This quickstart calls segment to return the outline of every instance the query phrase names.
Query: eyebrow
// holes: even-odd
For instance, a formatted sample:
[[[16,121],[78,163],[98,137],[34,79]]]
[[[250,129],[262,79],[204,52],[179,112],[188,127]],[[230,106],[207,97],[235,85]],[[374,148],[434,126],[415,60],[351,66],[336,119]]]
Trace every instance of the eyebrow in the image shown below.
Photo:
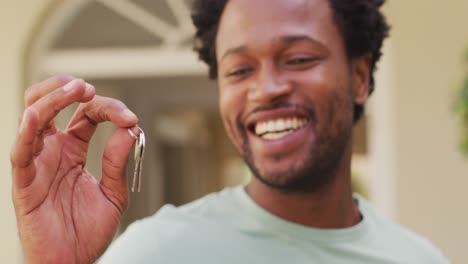
[[[291,44],[296,42],[300,42],[304,41],[309,42],[315,45],[318,45],[322,47],[324,46],[322,43],[306,35],[292,35],[290,36],[285,36],[280,38],[280,42],[284,43],[285,44]]]
[[[225,53],[221,56],[220,61],[222,61],[224,57],[229,56],[227,55],[243,52],[249,49],[247,47],[246,45],[242,45],[240,46],[228,49]]]
[[[306,35],[286,35],[288,36],[283,36],[279,38],[279,43],[289,45],[298,42],[303,42],[303,41],[312,43],[312,44],[320,46],[321,48],[325,48],[325,46],[320,42]],[[243,52],[245,52],[249,48],[245,45],[240,45],[242,46],[234,47],[229,49],[221,56],[220,60],[229,55],[232,54]]]

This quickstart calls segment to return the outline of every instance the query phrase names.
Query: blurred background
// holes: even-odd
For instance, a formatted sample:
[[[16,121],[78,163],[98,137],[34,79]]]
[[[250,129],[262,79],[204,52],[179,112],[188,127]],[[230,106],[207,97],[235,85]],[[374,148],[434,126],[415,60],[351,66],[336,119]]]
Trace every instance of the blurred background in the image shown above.
[[[21,250],[17,235],[11,197],[11,179],[9,152],[15,138],[18,121],[23,108],[22,95],[29,85],[54,74],[65,73],[80,77],[95,85],[99,94],[117,98],[125,102],[139,117],[147,136],[142,192],[131,197],[131,205],[123,219],[120,232],[133,220],[154,214],[164,203],[182,204],[224,187],[246,183],[250,175],[225,135],[218,113],[216,83],[207,80],[206,67],[198,61],[192,50],[192,27],[188,8],[190,0],[18,0],[0,2],[0,26],[3,37],[0,43],[0,114],[3,128],[0,132],[0,263],[22,263]],[[428,238],[441,248],[453,263],[468,263],[468,190],[468,158],[460,150],[462,125],[454,107],[464,76],[464,55],[468,45],[468,0],[439,1],[435,0],[417,1],[393,0],[386,4],[384,11],[392,27],[391,38],[386,42],[377,77],[376,91],[372,96],[364,119],[356,126],[354,148],[353,172],[355,189],[365,195],[382,211],[393,219]],[[107,124],[98,129],[90,151],[88,168],[98,176],[100,171],[100,159],[106,139],[114,127]],[[75,107],[69,108],[58,117],[58,124],[64,128]]]

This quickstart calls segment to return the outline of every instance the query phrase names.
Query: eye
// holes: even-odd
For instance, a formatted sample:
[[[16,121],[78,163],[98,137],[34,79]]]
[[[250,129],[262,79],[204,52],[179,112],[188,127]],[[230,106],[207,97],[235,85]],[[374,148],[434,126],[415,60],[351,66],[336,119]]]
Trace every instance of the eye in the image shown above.
[[[286,64],[291,65],[299,65],[307,63],[310,63],[316,61],[317,59],[313,57],[295,57],[297,58],[288,59],[286,62]]]
[[[249,67],[244,67],[246,68],[240,68],[233,71],[227,73],[226,76],[229,77],[238,77],[243,76],[251,72],[252,72],[253,68]]]

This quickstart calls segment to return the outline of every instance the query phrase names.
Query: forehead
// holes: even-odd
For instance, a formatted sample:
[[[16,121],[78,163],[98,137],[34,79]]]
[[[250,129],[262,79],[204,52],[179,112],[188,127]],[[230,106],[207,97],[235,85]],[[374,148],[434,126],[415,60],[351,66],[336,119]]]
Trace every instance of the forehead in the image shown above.
[[[338,31],[334,23],[329,0],[229,0],[222,15],[216,40],[217,51],[218,55],[226,50],[236,46],[259,44],[270,42],[283,36],[294,35],[305,35],[317,40],[326,45],[336,40],[339,36]]]
[[[231,17],[239,16],[247,22],[254,20],[255,22],[257,18],[266,18],[283,19],[287,18],[289,20],[293,18],[298,21],[303,21],[310,17],[310,15],[318,15],[327,9],[328,5],[328,0],[229,0],[226,6],[224,15],[227,16],[228,13]]]

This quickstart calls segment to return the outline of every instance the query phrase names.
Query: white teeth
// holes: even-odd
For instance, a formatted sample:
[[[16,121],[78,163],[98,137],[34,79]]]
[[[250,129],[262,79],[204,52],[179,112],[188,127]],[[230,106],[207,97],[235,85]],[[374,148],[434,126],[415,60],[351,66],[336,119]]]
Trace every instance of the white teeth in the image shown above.
[[[275,131],[275,122],[271,121],[272,122],[268,122],[266,125],[266,131]]]
[[[255,126],[255,133],[260,136],[266,139],[270,139],[271,140],[280,138],[302,127],[307,123],[307,119],[297,118],[289,118],[285,119],[280,119],[258,122]]]
[[[282,132],[274,133],[268,133],[262,136],[262,138],[270,140],[275,140],[283,137],[287,135],[288,134],[295,132],[291,130]]]
[[[297,119],[294,119],[293,121],[292,128],[295,129],[299,126],[299,123]]]
[[[285,130],[283,129],[287,126],[285,126],[285,122],[281,119],[280,119],[276,121],[275,124],[275,130],[278,131]]]

